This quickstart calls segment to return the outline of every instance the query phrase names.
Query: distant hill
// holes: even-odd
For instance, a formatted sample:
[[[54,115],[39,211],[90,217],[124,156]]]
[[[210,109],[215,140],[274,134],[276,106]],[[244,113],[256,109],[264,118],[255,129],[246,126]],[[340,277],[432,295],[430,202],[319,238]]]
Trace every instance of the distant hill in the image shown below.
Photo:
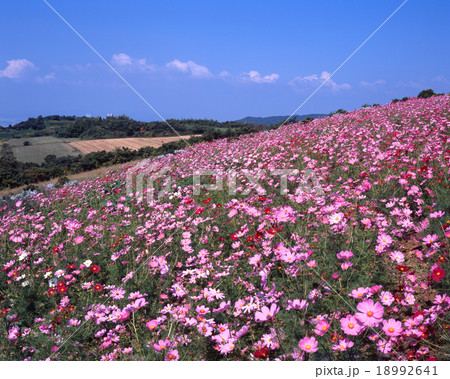
[[[258,117],[253,117],[249,116],[236,121],[247,123],[252,123],[256,125],[264,125],[268,126],[282,122],[290,116],[280,116]],[[295,115],[289,120],[289,124],[293,122],[295,117],[297,121],[301,121],[307,118],[320,118],[327,117],[329,114],[307,114],[305,115]]]

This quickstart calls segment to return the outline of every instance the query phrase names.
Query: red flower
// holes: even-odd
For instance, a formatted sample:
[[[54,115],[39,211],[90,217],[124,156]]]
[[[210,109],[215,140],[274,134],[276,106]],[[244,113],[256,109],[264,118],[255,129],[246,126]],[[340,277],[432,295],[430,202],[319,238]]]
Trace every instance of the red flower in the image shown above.
[[[91,265],[90,267],[90,271],[94,273],[96,273],[100,271],[100,267],[97,265]]]
[[[78,267],[74,264],[71,264],[67,266],[67,269],[72,270],[78,269],[76,268]]]
[[[211,197],[207,198],[209,199],[204,200],[204,204],[208,204],[211,200]]]
[[[60,294],[64,294],[68,289],[68,287],[66,286],[60,286],[59,288],[58,286],[57,292]]]
[[[94,286],[94,290],[97,291],[101,291],[103,288],[101,284],[97,284]]]
[[[204,208],[203,207],[199,207],[195,212],[196,215],[198,215],[204,212]]]
[[[266,214],[269,214],[271,210],[269,207],[267,207],[264,209],[264,213]]]
[[[410,269],[406,266],[402,265],[399,265],[395,268],[399,271],[404,272],[408,272],[409,270]]]
[[[261,201],[263,201],[268,200],[266,198],[260,195],[258,200]]]
[[[57,286],[58,288],[65,287],[65,282],[63,281],[61,281],[57,283]]]
[[[264,358],[266,358],[269,354],[269,349],[265,348],[261,348],[261,349],[255,351],[255,357],[259,359]]]
[[[56,288],[52,288],[50,289],[49,289],[47,293],[48,293],[48,295],[52,296],[56,294],[57,292]]]
[[[436,267],[432,272],[432,279],[438,282],[444,277],[445,277],[446,273],[445,272],[441,267]]]

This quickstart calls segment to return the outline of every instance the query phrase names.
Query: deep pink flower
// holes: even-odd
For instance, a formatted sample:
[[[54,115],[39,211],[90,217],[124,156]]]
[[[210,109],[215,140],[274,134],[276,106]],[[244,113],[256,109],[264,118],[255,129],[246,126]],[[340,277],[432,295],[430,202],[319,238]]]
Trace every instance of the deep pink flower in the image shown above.
[[[403,330],[401,321],[395,321],[397,320],[391,318],[387,321],[383,319],[383,325],[382,329],[386,334],[387,335],[393,337],[401,335],[401,334]]]
[[[315,334],[319,335],[321,336],[327,332],[330,326],[330,323],[324,320],[321,321],[320,321],[316,324],[316,328],[313,330]]]
[[[362,329],[362,327],[354,315],[347,315],[346,317],[341,319],[340,321],[341,323],[341,327],[344,333],[350,335],[358,335]]]

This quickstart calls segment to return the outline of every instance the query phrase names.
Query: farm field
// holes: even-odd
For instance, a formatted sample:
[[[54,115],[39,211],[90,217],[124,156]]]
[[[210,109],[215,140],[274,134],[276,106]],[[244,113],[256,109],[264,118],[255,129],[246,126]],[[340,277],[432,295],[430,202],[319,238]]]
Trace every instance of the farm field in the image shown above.
[[[130,138],[110,139],[88,140],[86,141],[82,140],[69,143],[72,147],[80,151],[84,154],[105,150],[106,151],[112,151],[118,148],[128,148],[132,150],[137,150],[143,147],[152,147],[156,148],[161,146],[165,143],[178,141],[181,137],[176,136],[172,137],[139,138]],[[186,136],[182,139],[189,139],[191,136]]]
[[[89,360],[172,361],[176,360],[383,361],[417,361],[450,360],[449,240],[450,236],[450,94],[423,99],[417,98],[285,126],[273,130],[197,144],[183,150],[110,171],[71,186],[39,192],[27,198],[16,197],[0,209],[0,360]]]
[[[75,139],[63,139],[47,136],[45,137],[36,137],[13,139],[6,141],[11,147],[14,155],[19,162],[31,162],[40,164],[43,163],[47,155],[55,155],[56,157],[71,156],[76,156],[82,153],[79,150],[67,143]],[[31,144],[28,146],[24,146],[24,141],[28,141]]]
[[[180,140],[180,137],[131,138],[111,139],[87,140],[80,140],[76,138],[64,138],[62,139],[50,136],[40,137],[18,138],[4,141],[11,146],[14,155],[19,162],[31,162],[39,164],[43,163],[47,155],[54,155],[57,157],[72,156],[76,156],[104,150],[108,152],[124,147],[132,150],[136,150],[148,146],[157,148],[166,143]],[[23,146],[26,141],[30,142],[28,146]],[[191,136],[185,136],[181,138],[187,139]]]

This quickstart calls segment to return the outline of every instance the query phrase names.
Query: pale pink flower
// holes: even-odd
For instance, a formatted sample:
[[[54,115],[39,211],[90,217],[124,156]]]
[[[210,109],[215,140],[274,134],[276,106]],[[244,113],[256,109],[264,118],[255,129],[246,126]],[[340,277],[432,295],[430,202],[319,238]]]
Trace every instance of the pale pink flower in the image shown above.
[[[312,353],[317,351],[318,349],[318,344],[317,340],[313,337],[304,337],[304,338],[300,340],[298,345],[300,349],[308,353]]]
[[[255,321],[258,322],[263,322],[269,320],[279,312],[279,308],[274,302],[269,309],[267,306],[263,306],[260,311],[255,312]]]
[[[368,299],[363,302],[358,304],[357,309],[361,312],[356,314],[355,316],[363,325],[372,327],[378,325],[381,321],[384,312],[383,307],[379,302],[374,303],[372,299]]]

